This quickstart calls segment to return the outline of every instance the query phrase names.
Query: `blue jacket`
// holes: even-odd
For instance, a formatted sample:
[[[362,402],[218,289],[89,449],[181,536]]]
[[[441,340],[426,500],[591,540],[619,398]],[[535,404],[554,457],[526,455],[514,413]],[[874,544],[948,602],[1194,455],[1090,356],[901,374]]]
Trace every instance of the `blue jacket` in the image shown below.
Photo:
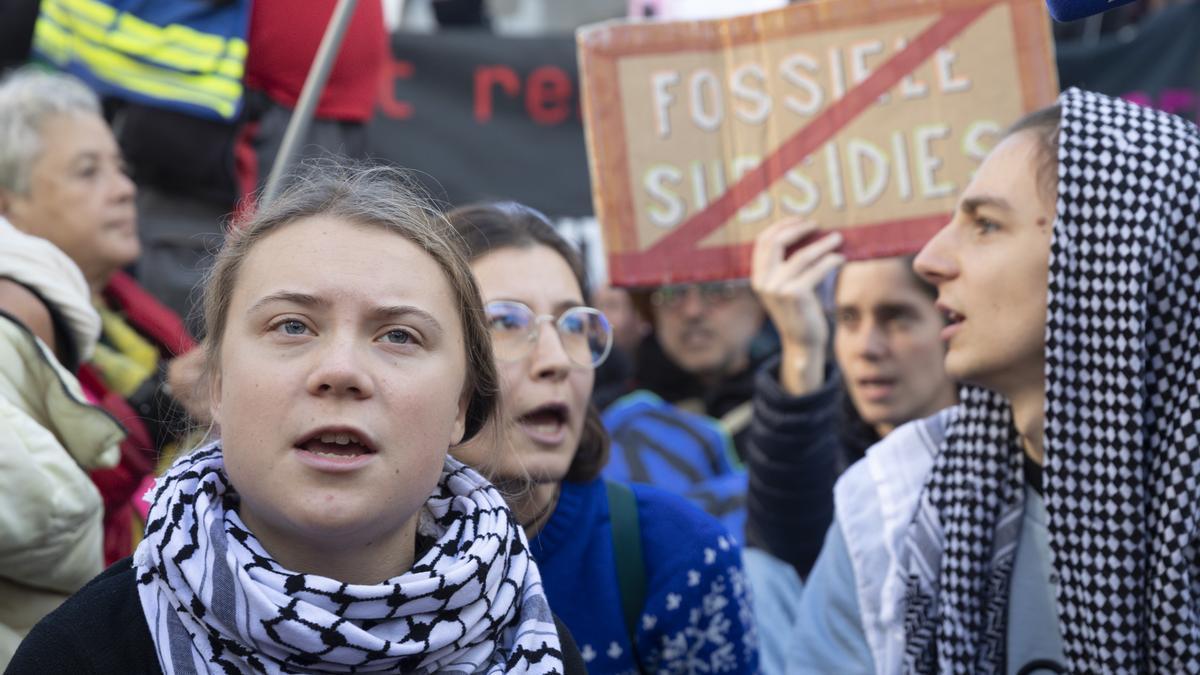
[[[720,520],[739,543],[743,541],[746,519],[747,474],[738,460],[729,435],[716,419],[680,409],[647,390],[638,390],[616,401],[605,410],[602,419],[611,439],[611,456],[602,476],[615,482],[647,484],[683,497]]]
[[[637,637],[636,653],[643,673],[758,673],[758,647],[739,547],[718,521],[675,496],[646,486],[634,485],[645,567],[647,590]],[[583,483],[564,482],[557,506],[549,521],[530,542],[552,608],[569,628],[592,674],[636,672],[632,646],[627,636],[616,573],[607,496],[602,480]]]

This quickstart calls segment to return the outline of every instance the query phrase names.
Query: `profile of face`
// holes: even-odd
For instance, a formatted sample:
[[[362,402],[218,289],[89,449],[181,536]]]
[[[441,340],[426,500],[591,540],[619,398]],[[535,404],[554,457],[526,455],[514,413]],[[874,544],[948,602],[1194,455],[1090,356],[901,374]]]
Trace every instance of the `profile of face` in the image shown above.
[[[669,358],[685,371],[703,378],[728,376],[736,373],[749,366],[749,351],[751,343],[760,330],[764,320],[764,311],[748,284],[737,282],[709,282],[659,288],[653,297],[655,330],[658,341]]]
[[[140,254],[135,203],[135,185],[126,174],[119,148],[108,126],[100,116],[91,113],[76,112],[51,115],[40,127],[41,152],[31,167],[29,190],[24,194],[5,193],[0,197],[5,217],[19,229],[52,242],[67,254],[81,269],[90,283],[106,280],[112,273],[135,261]]]
[[[573,357],[553,321],[540,322],[532,344],[518,352],[502,354],[494,325],[493,334],[503,404],[500,419],[499,450],[482,440],[492,435],[486,433],[455,451],[456,456],[471,465],[485,468],[491,477],[547,483],[560,481],[567,473],[577,451],[594,382],[594,368],[580,363],[580,355]],[[485,305],[501,302],[521,303],[536,315],[558,318],[567,310],[584,305],[583,291],[566,260],[548,246],[498,248],[474,260],[472,266]]]
[[[604,286],[596,289],[593,295],[593,303],[608,319],[612,326],[614,345],[630,354],[634,353],[642,339],[649,333],[649,325],[638,312],[628,291],[623,288]]]
[[[905,258],[889,258],[846,263],[840,270],[835,291],[835,318],[834,347],[836,359],[852,403],[864,421],[884,433],[905,422],[924,417],[956,402],[956,385],[944,372],[945,350],[939,334],[946,323],[928,293],[918,286]]]
[[[454,291],[438,264],[414,243],[387,230],[325,215],[300,219],[268,233],[249,250],[234,285],[211,388],[213,418],[219,426],[227,472],[241,499],[240,516],[270,551],[274,542],[332,547],[388,540],[406,529],[435,488],[449,446],[462,440],[466,414],[466,353]]]
[[[990,153],[964,191],[952,220],[926,245],[915,260],[915,270],[938,288],[938,305],[950,322],[941,333],[947,345],[945,364],[947,374],[956,379],[988,388],[1007,396],[1031,386],[1039,386],[1043,379],[1049,254],[1055,212],[1053,199],[1044,194],[1037,182],[1039,160],[1037,136],[1029,130],[1008,136]]]

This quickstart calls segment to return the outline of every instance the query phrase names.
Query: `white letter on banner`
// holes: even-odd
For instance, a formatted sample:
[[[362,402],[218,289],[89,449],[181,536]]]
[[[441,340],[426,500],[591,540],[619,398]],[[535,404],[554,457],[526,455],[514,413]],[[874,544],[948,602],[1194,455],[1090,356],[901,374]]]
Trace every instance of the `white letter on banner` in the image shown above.
[[[981,137],[986,136],[998,137],[1001,132],[1001,127],[994,120],[977,120],[968,129],[963,139],[963,151],[966,156],[979,162],[985,158],[990,148],[995,144],[995,140],[986,145]]]
[[[820,110],[823,105],[823,91],[816,81],[799,70],[805,69],[814,74],[818,72],[818,63],[810,56],[802,52],[798,52],[788,57],[781,62],[780,69],[782,77],[788,82],[807,91],[809,95],[808,102],[802,102],[789,94],[784,100],[785,106],[792,111],[805,116],[811,116]]]
[[[668,109],[674,98],[667,88],[679,83],[680,77],[677,71],[661,71],[652,74],[651,78],[657,125],[657,131],[659,138],[666,138],[670,136],[671,127]]]
[[[955,77],[951,70],[956,58],[951,50],[944,48],[938,50],[935,58],[941,91],[945,93],[957,93],[970,90],[971,83],[968,77]]]
[[[857,85],[867,79],[872,72],[865,62],[868,56],[882,53],[884,48],[881,40],[872,40],[853,44],[850,48],[850,66],[852,82]],[[879,96],[878,103],[884,103],[889,99],[886,93]]]
[[[914,75],[910,73],[902,79],[900,87],[901,97],[906,100],[917,99],[926,97],[928,93],[928,87],[925,83],[914,80]],[[896,42],[896,52],[902,51],[907,45],[907,40],[904,38],[898,38]]]
[[[910,201],[913,196],[907,148],[903,132],[897,131],[892,134],[892,144],[895,160],[899,197],[905,202]]]
[[[849,165],[850,182],[856,204],[860,206],[866,206],[876,201],[882,194],[888,183],[888,159],[884,152],[871,143],[860,139],[850,139],[847,144],[847,150]],[[863,165],[864,160],[874,165],[873,170],[869,172]],[[866,177],[867,173],[872,173],[872,179],[868,185]]]
[[[647,212],[652,223],[663,228],[675,227],[684,215],[685,207],[683,200],[667,187],[668,183],[678,185],[682,180],[682,174],[677,168],[667,165],[659,165],[650,168],[645,175],[644,186],[652,198],[657,198],[659,205],[652,204],[648,207]]]
[[[749,63],[735,69],[731,77],[731,91],[734,96],[754,103],[756,107],[750,108],[735,106],[735,113],[739,120],[752,124],[761,124],[767,119],[772,107],[771,98],[761,89],[752,88],[750,84],[745,81],[747,76],[751,76],[759,81],[760,86],[766,82],[766,75],[762,67],[755,63]]]
[[[702,68],[692,75],[690,82],[690,107],[693,120],[697,126],[708,131],[718,130],[723,118],[722,92],[718,79],[712,71]],[[704,105],[704,89],[709,89],[712,107]]]
[[[802,200],[797,200],[784,193],[780,198],[781,209],[785,212],[792,215],[810,215],[819,205],[820,194],[814,181],[802,173],[796,167],[785,173],[785,180],[794,187],[803,192],[805,196]],[[812,163],[806,160],[805,164]]]
[[[915,138],[916,162],[917,172],[921,185],[922,198],[939,198],[951,195],[957,190],[953,182],[937,184],[934,172],[944,164],[941,159],[931,154],[929,145],[930,141],[947,138],[950,134],[950,127],[945,124],[933,124],[917,128],[914,133]]]
[[[826,165],[830,188],[829,192],[831,205],[836,210],[843,210],[845,206],[845,198],[840,166],[840,160],[836,142],[831,141],[825,147]]]
[[[738,211],[739,222],[746,223],[758,221],[769,217],[771,213],[772,202],[768,191],[763,191],[755,200]],[[762,161],[758,156],[739,156],[733,159],[732,175],[735,183],[747,173],[758,167]]]
[[[841,52],[838,47],[831,47],[828,52],[830,65],[831,85],[834,101],[840,100],[844,96],[846,89],[846,84]]]

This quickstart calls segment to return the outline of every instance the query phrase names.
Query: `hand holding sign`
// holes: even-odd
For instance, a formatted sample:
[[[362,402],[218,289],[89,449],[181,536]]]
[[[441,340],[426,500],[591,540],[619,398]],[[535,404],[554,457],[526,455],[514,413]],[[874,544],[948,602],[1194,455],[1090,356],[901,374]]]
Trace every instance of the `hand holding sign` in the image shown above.
[[[817,389],[824,380],[825,354],[829,330],[817,289],[822,280],[845,261],[845,257],[835,251],[843,242],[841,234],[834,232],[805,245],[788,255],[788,251],[798,243],[818,234],[817,222],[789,219],[774,223],[757,236],[753,247],[751,285],[779,333],[781,344],[780,384],[792,396],[807,394]]]

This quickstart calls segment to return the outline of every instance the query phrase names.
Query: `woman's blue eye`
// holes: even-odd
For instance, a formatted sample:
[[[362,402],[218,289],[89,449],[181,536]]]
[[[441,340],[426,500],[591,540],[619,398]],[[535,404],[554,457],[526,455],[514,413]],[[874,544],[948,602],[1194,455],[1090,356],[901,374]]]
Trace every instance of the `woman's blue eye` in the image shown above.
[[[522,330],[524,326],[520,318],[514,314],[498,314],[490,317],[490,328],[495,331],[513,331]]]
[[[296,320],[288,320],[281,323],[279,326],[285,334],[292,335],[303,335],[307,330],[307,328],[303,322]]]
[[[413,342],[413,337],[410,332],[400,329],[394,329],[389,331],[385,335],[385,339],[392,344],[409,344]]]
[[[586,332],[587,328],[587,323],[584,317],[567,315],[563,317],[560,323],[561,329],[566,332],[572,334],[582,334]]]

